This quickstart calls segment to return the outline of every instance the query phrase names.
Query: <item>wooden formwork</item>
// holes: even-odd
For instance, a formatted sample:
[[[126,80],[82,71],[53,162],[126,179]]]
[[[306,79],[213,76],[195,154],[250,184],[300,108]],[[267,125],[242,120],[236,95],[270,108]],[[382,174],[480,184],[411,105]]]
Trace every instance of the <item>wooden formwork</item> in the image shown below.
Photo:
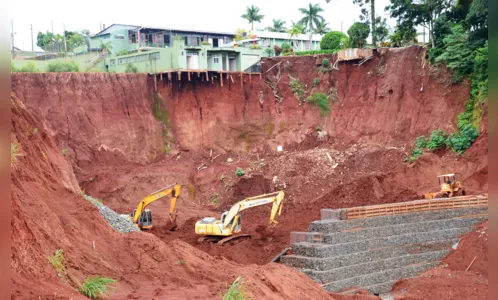
[[[466,196],[444,199],[435,199],[419,200],[408,202],[397,203],[359,207],[347,208],[346,211],[346,219],[353,219],[383,216],[402,214],[436,210],[476,207],[488,206],[488,195],[487,194],[480,196]]]

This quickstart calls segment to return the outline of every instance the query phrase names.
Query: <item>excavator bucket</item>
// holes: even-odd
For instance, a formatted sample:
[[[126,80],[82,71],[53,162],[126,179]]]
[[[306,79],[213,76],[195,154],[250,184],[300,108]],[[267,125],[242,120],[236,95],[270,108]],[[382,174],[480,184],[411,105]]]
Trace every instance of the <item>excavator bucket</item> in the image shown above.
[[[168,220],[165,226],[166,226],[166,229],[170,231],[174,231],[177,227],[176,219],[176,215],[175,217]]]

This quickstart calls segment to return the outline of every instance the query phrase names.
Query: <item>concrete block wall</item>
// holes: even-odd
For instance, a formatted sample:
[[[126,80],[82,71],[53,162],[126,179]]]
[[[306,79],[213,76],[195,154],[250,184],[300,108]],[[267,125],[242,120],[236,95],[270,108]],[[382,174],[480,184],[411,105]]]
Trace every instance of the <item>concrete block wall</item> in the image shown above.
[[[282,256],[281,262],[291,267],[297,268],[332,292],[340,292],[352,288],[360,288],[380,294],[389,292],[396,281],[402,278],[414,277],[426,270],[435,267],[449,252],[452,246],[459,242],[459,237],[471,231],[474,227],[488,218],[488,207],[473,207],[469,208],[452,209],[348,220],[332,217],[341,214],[340,210],[336,213],[329,210],[322,211],[322,220],[311,222],[308,233],[293,233],[291,240],[296,241],[291,245],[293,254]]]

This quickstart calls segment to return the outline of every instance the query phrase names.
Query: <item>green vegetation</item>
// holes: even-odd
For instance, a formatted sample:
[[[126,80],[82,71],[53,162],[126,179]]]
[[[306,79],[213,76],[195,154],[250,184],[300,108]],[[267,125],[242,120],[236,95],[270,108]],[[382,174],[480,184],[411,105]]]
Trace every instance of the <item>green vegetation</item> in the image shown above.
[[[110,41],[106,42],[103,40],[98,41],[100,42],[99,48],[103,50],[104,50],[105,54],[107,54],[112,55],[113,47],[112,42]]]
[[[215,205],[216,204],[220,203],[219,202],[219,194],[217,193],[213,195],[210,198],[210,202]]]
[[[96,276],[94,277],[87,277],[84,282],[84,283],[79,286],[78,291],[89,298],[93,299],[97,299],[106,296],[109,285],[117,283],[117,281],[113,279],[100,276]]]
[[[283,43],[280,48],[282,53],[284,56],[291,55],[293,52],[292,46],[288,43]]]
[[[324,20],[326,19],[321,19],[315,24],[315,28],[313,31],[313,33],[323,35],[329,32],[330,30],[330,28],[328,28],[329,23]]]
[[[316,106],[320,109],[320,113],[323,117],[324,116],[330,111],[329,98],[326,94],[322,93],[313,93],[312,95],[307,98],[307,102],[311,103],[312,105]]]
[[[295,55],[305,56],[307,55],[324,54],[332,54],[338,52],[335,50],[310,50],[306,51],[297,51],[296,50]]]
[[[13,65],[11,65],[11,72],[21,72],[32,73],[36,73],[40,72],[40,71],[33,62],[30,62],[18,69]]]
[[[12,144],[11,142],[11,168],[14,168],[16,163],[18,162],[17,157],[22,156],[24,155],[18,152],[20,152],[19,145],[17,142],[13,142]]]
[[[412,44],[417,42],[417,33],[415,28],[411,22],[404,22],[404,23],[396,25],[394,30],[389,37],[390,41],[390,47],[404,47]]]
[[[314,4],[310,3],[309,2],[308,7],[303,8],[299,8],[299,10],[303,16],[303,18],[298,22],[306,26],[309,33],[310,39],[309,37],[310,46],[312,42],[312,35],[313,33],[316,29],[316,25],[320,23],[320,22],[324,22],[324,18],[319,14],[324,11],[323,10],[319,5],[320,4]]]
[[[114,55],[117,57],[122,56],[130,54],[128,50],[122,49],[124,50],[121,50]]]
[[[341,32],[337,31],[330,31],[323,36],[320,42],[320,48],[323,50],[328,50],[337,51],[341,49],[343,49],[344,45],[340,43],[344,41],[344,39],[348,39],[347,35]]]
[[[131,63],[126,64],[125,73],[136,73],[138,72],[138,68]]]
[[[318,86],[320,83],[320,79],[318,78],[314,78],[313,81],[313,86]]]
[[[246,19],[251,25],[251,30],[254,30],[254,22],[262,23],[261,22],[261,21],[264,17],[264,15],[260,14],[260,8],[256,7],[253,5],[246,7],[246,13],[241,16],[241,18]]]
[[[331,68],[330,60],[326,58],[323,58],[321,66],[318,68],[318,72],[324,74],[322,73],[326,73],[332,71],[332,66]]]
[[[79,70],[79,66],[76,62],[72,61],[68,62],[53,62],[49,64],[47,68],[47,72],[58,72],[56,73],[63,72],[78,72]]]
[[[272,22],[273,23],[272,26],[267,27],[266,30],[273,32],[286,32],[285,24],[286,22],[280,19],[273,19]]]
[[[288,74],[290,81],[288,82],[292,92],[293,92],[299,103],[300,104],[302,104],[304,101],[305,93],[306,93],[304,84],[303,84],[297,79],[289,75]]]
[[[242,277],[239,277],[235,279],[235,280],[230,287],[229,287],[227,292],[222,297],[223,300],[248,300],[250,299],[248,295],[244,285],[243,286],[244,281]]]
[[[377,44],[377,38],[376,34],[377,32],[376,27],[376,23],[380,21],[374,17],[376,16],[375,9],[375,0],[353,0],[353,4],[358,4],[362,9],[361,8],[361,13],[359,17],[360,21],[364,21],[367,28],[369,23],[371,24],[371,31],[369,27],[369,32],[373,33],[372,34],[372,44],[375,45]],[[366,4],[370,4],[370,8],[368,9],[362,7]],[[370,16],[368,16],[368,13],[370,13]]]
[[[235,172],[236,175],[240,177],[245,175],[245,171],[243,169],[239,168],[237,168]]]
[[[211,44],[210,43],[206,41],[202,41],[201,44],[202,45],[211,46]]]
[[[258,45],[256,44],[252,44],[247,47],[250,49],[260,49],[262,48]]]
[[[350,47],[355,48],[362,48],[366,46],[366,40],[370,33],[370,29],[368,25],[364,23],[356,22],[355,22],[348,30],[347,32],[350,38]]]
[[[270,57],[275,55],[275,51],[274,48],[265,48],[264,50],[264,54],[265,52],[269,57],[270,55]]]
[[[33,135],[36,135],[38,132],[38,128],[34,128],[33,131]]]
[[[331,66],[330,65],[330,60],[326,58],[325,57],[322,61],[322,66],[327,67]]]
[[[58,276],[61,277],[65,276],[66,272],[66,269],[64,261],[64,253],[63,249],[57,249],[54,256],[48,257],[48,261],[53,267],[56,271]]]

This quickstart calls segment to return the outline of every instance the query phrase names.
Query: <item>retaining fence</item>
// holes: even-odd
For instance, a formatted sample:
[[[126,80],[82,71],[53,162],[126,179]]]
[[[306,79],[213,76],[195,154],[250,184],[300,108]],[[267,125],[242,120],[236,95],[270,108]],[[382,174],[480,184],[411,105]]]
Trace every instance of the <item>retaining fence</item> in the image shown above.
[[[366,206],[341,209],[337,210],[325,209],[321,209],[321,216],[322,220],[333,219],[344,220],[364,218],[412,213],[436,210],[463,208],[488,206],[488,194],[473,196],[465,196],[442,199],[437,199],[417,200],[413,201],[378,205]]]

